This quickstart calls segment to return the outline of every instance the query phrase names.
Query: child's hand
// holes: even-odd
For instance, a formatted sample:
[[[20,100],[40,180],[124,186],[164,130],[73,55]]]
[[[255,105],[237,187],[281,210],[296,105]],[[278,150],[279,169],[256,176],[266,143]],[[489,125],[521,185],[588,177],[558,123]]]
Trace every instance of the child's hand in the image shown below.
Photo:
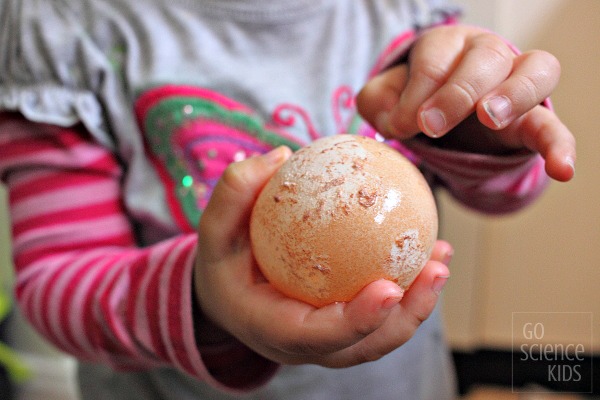
[[[312,363],[333,367],[345,367],[377,359],[405,343],[433,310],[440,291],[449,274],[447,267],[442,262],[447,260],[452,251],[449,243],[438,241],[431,259],[406,294],[394,283],[384,280],[374,282],[361,291],[352,302],[334,304],[318,309],[305,303],[285,297],[266,282],[256,266],[249,243],[248,230],[249,217],[257,195],[268,179],[290,155],[290,149],[281,147],[264,156],[251,158],[231,165],[226,171],[214,191],[211,199],[201,219],[199,229],[199,246],[195,274],[196,297],[206,318],[257,352],[274,361],[289,364]]]
[[[517,56],[499,36],[477,28],[461,26],[444,26],[428,30],[414,45],[410,52],[408,63],[389,69],[368,82],[357,98],[359,112],[384,136],[408,140],[420,132],[437,139],[452,131],[447,139],[455,148],[499,154],[510,150],[525,148],[540,153],[546,161],[546,170],[550,177],[562,181],[569,181],[574,174],[575,140],[572,134],[556,115],[539,104],[553,92],[559,80],[560,66],[555,57],[543,51],[531,51]],[[473,122],[480,126],[473,130]],[[477,118],[467,118],[474,114]]]

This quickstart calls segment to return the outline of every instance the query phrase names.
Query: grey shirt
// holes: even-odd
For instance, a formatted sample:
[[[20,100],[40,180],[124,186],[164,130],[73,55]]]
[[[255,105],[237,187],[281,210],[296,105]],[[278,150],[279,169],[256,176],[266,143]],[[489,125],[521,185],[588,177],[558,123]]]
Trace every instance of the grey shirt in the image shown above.
[[[385,60],[392,60],[399,47],[393,45],[396,39],[443,20],[456,11],[436,0],[48,0],[0,0],[0,110],[18,110],[30,120],[68,126],[81,121],[98,142],[115,152],[125,167],[124,202],[139,231],[139,245],[149,245],[181,233],[182,228],[167,205],[167,192],[146,150],[148,133],[140,119],[139,99],[152,90],[177,86],[199,88],[223,103],[246,107],[272,131],[301,144],[321,136],[349,131],[355,114],[348,101]],[[266,386],[242,398],[272,399],[433,399],[454,398],[453,374],[441,331],[437,310],[406,345],[379,361],[347,369],[333,370],[309,365],[283,368]],[[103,366],[86,364],[81,367],[80,380],[84,399],[210,399],[230,397],[171,368],[133,372],[115,372]]]

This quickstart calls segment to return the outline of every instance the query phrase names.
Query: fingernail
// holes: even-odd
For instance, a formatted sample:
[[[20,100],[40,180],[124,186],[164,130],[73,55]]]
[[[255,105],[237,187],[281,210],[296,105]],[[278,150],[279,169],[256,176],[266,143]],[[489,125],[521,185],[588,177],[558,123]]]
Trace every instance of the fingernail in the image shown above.
[[[387,310],[391,309],[397,305],[401,300],[403,298],[404,292],[405,291],[401,291],[398,295],[392,295],[386,298],[383,302],[381,308]]]
[[[421,120],[424,127],[425,132],[424,133],[431,137],[435,138],[440,136],[444,131],[446,127],[446,120],[444,114],[440,110],[436,108],[432,108],[421,113]]]
[[[375,121],[376,125],[375,127],[378,132],[384,136],[388,136],[390,132],[389,125],[389,112],[383,111],[378,114]]]
[[[449,265],[451,261],[455,251],[451,250],[447,252],[441,262],[447,266]]]
[[[510,100],[505,96],[498,96],[488,99],[483,105],[484,109],[497,128],[503,127],[508,120],[511,114],[512,109]]]
[[[566,163],[571,167],[573,173],[573,177],[575,174],[575,162],[573,158],[574,157],[568,156],[565,159]]]
[[[432,287],[433,292],[437,294],[435,295],[440,295],[446,283],[449,278],[449,276],[439,276],[434,279]]]
[[[265,158],[269,163],[274,164],[278,164],[283,161],[283,160],[286,156],[289,150],[286,146],[280,146],[263,155]]]

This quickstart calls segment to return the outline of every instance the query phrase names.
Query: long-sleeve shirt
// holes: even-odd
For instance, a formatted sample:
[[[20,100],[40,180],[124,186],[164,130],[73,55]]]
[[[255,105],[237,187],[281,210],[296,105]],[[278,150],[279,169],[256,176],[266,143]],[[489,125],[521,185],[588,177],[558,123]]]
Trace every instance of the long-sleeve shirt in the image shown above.
[[[357,117],[352,97],[369,78],[403,56],[422,27],[453,20],[455,9],[429,2],[399,0],[342,2],[329,0],[195,1],[46,1],[6,0],[0,4],[0,165],[0,177],[9,190],[17,296],[21,309],[38,331],[58,347],[90,364],[82,375],[84,394],[99,399],[116,388],[98,383],[107,372],[98,363],[120,370],[122,389],[145,399],[137,381],[144,375],[165,398],[205,395],[217,399],[212,387],[230,393],[262,387],[255,395],[296,396],[295,390],[316,390],[324,398],[352,398],[332,385],[355,381],[366,367],[372,369],[371,382],[349,391],[356,396],[392,374],[397,382],[389,390],[415,398],[451,398],[445,351],[436,321],[424,325],[413,341],[379,363],[335,372],[310,366],[284,368],[273,378],[279,366],[233,340],[199,348],[195,340],[195,329],[203,329],[195,315],[192,291],[192,272],[198,240],[194,230],[219,176],[229,163],[283,144],[296,149],[320,136],[346,132],[377,137],[375,131]],[[418,142],[409,145],[391,143],[420,166],[433,184],[447,188],[461,203],[484,212],[506,212],[521,208],[539,196],[547,181],[540,156],[528,153],[500,157],[449,150]],[[169,394],[166,375],[180,387]],[[403,365],[413,365],[417,375],[401,370]]]

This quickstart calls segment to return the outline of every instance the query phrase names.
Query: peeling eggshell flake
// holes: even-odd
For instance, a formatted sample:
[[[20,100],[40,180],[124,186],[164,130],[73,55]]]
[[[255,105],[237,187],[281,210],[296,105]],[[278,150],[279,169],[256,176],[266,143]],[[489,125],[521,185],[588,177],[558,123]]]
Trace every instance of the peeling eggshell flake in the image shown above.
[[[251,216],[250,233],[254,255],[261,270],[271,284],[286,295],[320,307],[334,302],[351,300],[365,285],[382,278],[392,280],[405,289],[410,286],[429,258],[437,237],[438,220],[435,202],[427,182],[419,171],[409,160],[387,145],[366,137],[351,135],[338,135],[320,139],[297,151],[276,173],[265,186],[257,199]]]

